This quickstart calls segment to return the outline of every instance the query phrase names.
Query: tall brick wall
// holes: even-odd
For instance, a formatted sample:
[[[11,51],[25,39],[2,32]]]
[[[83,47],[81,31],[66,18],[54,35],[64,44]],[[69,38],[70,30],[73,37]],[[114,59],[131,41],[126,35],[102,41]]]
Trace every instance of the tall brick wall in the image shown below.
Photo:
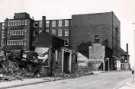
[[[114,13],[113,14],[113,18],[112,16],[113,20],[112,18],[113,26],[113,38],[112,36],[113,40],[113,47],[114,51],[113,49],[113,55],[118,55],[117,51],[118,53],[120,46],[120,22],[117,17],[116,17]]]
[[[111,30],[115,28],[112,26],[118,27],[118,31],[120,28],[120,24],[116,17],[113,16],[113,12],[107,12],[105,13],[91,14],[77,15],[73,15],[72,18],[72,25],[71,36],[72,34],[71,41],[72,45],[74,49],[77,49],[77,47],[81,42],[85,42],[89,41],[94,42],[95,36],[95,35],[99,35],[100,41],[101,44],[104,40],[108,40],[108,47],[110,48],[114,48],[112,47],[113,43],[112,39],[117,40],[113,38],[115,37],[115,35],[113,31]],[[114,37],[111,35],[114,34]],[[115,41],[114,43],[116,43]],[[117,43],[119,43],[118,41]]]

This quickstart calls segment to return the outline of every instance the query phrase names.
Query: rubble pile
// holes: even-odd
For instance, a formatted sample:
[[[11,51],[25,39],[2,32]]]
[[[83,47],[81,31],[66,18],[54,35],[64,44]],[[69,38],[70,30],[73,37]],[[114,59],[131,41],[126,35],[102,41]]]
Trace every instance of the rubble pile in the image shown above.
[[[10,52],[10,53],[3,57],[0,57],[0,81],[6,81],[17,80],[21,80],[27,78],[33,78],[49,76],[49,72],[50,72],[47,66],[46,66],[48,62],[49,61],[43,62],[37,58],[37,54],[33,52],[28,52],[26,57],[23,57],[21,53],[22,52]],[[69,78],[73,78],[80,77],[86,75],[90,75],[94,73],[87,71],[87,69],[83,69],[83,71],[81,70],[76,71],[75,73],[71,73],[67,74],[65,73],[61,73],[61,71],[54,71],[53,69],[52,74],[53,72],[52,77],[65,79]]]
[[[16,80],[20,79],[20,80],[24,78],[28,78],[41,77],[40,71],[43,64],[40,60],[38,61],[34,55],[35,55],[35,53],[29,52],[27,58],[23,58],[22,59],[21,54],[13,52],[11,54],[11,51],[8,55],[7,53],[7,56],[3,57],[1,57],[0,62],[0,81],[3,80],[14,80],[18,79]]]

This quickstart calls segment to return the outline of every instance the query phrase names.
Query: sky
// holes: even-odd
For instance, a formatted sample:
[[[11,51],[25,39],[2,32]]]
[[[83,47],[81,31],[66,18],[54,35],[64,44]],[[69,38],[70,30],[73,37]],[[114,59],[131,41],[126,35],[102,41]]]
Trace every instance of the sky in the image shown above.
[[[95,13],[106,12],[113,11],[115,14],[119,19],[121,23],[121,46],[125,51],[126,47],[126,43],[130,44],[129,45],[129,50],[131,67],[134,68],[135,68],[135,4],[134,6],[135,0],[0,0],[0,23],[2,20],[3,22],[5,18],[13,18],[14,13],[17,12],[27,12],[32,16],[30,17],[34,17],[34,19],[41,19],[41,16],[46,16],[47,19],[63,19],[72,18],[70,17],[74,14],[78,14]]]

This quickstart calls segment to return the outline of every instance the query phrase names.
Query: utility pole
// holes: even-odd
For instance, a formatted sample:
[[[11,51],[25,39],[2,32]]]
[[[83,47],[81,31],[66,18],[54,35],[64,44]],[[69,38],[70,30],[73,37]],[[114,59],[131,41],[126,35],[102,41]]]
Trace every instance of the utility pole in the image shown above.
[[[135,30],[133,30],[133,43],[134,47],[133,45],[134,52],[133,50],[134,55],[133,53],[134,56],[132,57],[135,58]],[[134,65],[132,67],[134,71],[135,69],[135,62],[134,60]],[[135,26],[135,22],[133,22],[132,25]]]

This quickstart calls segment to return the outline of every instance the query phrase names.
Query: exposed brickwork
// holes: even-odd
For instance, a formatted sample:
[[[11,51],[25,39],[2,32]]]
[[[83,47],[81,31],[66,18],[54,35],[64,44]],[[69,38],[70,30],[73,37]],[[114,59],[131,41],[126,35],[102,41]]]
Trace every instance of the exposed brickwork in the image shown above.
[[[72,18],[72,25],[71,36],[72,34],[71,42],[74,49],[77,49],[77,46],[82,42],[86,42],[88,41],[95,42],[95,36],[98,35],[99,40],[100,38],[100,43],[102,43],[103,44],[106,39],[108,41],[108,45],[106,45],[110,48],[116,48],[117,46],[120,47],[120,23],[118,19],[114,16],[113,12],[108,12],[106,13],[91,14],[77,15],[73,15]],[[116,34],[116,29],[118,30]]]

